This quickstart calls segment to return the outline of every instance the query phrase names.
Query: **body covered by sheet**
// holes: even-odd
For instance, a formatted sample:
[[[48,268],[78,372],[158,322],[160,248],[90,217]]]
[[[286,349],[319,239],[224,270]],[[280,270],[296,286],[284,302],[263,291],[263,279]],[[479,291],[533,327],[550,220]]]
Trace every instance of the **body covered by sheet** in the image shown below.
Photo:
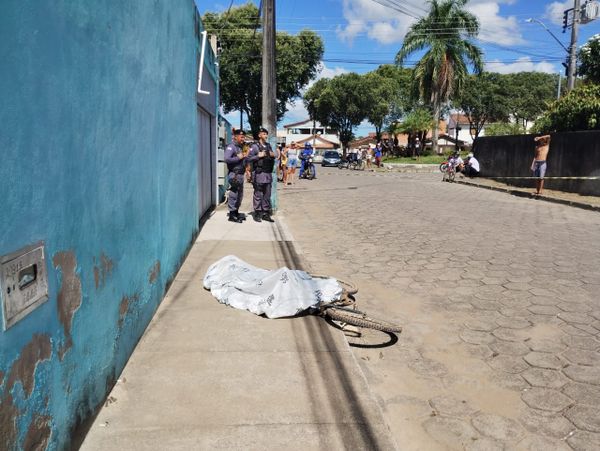
[[[285,267],[274,270],[267,270],[258,268],[243,261],[235,256],[231,255],[222,258],[210,266],[203,280],[204,288],[209,289],[220,302],[239,309],[244,309],[259,315],[265,314],[268,318],[276,318],[293,316],[311,307],[339,299],[342,294],[342,288],[335,278],[314,278],[304,271],[289,269]]]

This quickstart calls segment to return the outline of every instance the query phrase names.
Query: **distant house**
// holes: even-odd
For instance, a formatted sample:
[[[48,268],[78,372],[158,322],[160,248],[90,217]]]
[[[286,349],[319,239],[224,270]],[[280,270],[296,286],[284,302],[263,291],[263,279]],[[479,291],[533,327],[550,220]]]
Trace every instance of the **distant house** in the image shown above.
[[[319,122],[315,122],[313,127],[313,121],[307,118],[306,120],[285,125],[277,131],[277,137],[278,145],[283,145],[287,146],[294,142],[301,147],[307,142],[313,145],[317,154],[321,154],[326,150],[339,149],[341,145],[338,132],[334,129],[322,126]]]
[[[368,147],[374,148],[377,144],[376,133],[371,131],[368,136],[359,138],[350,142],[348,147],[351,149],[356,149]],[[382,133],[381,141],[387,140],[393,141],[393,135],[386,133]],[[406,135],[401,136],[404,136],[404,140],[406,143]],[[403,145],[400,142],[399,145]],[[401,135],[398,135],[399,138]]]
[[[459,141],[463,141],[467,146],[471,146],[473,142],[473,137],[475,133],[475,130],[471,130],[470,122],[466,115],[459,113],[454,113],[449,116],[447,125],[446,134],[454,139],[458,138]],[[480,131],[480,136],[485,136],[485,127]]]

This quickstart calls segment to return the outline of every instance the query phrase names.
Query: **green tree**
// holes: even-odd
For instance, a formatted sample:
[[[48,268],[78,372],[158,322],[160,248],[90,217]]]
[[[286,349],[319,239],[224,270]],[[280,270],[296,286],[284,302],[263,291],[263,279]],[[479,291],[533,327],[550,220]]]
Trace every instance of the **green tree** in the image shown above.
[[[534,129],[539,132],[547,133],[552,132],[590,130],[600,130],[600,85],[594,84],[584,84],[577,87],[568,94],[555,102],[548,109],[536,122]]]
[[[419,98],[418,91],[414,90],[415,86],[413,82],[413,70],[409,68],[404,68],[388,64],[379,66],[374,72],[388,80],[392,80],[395,91],[390,100],[389,114],[385,118],[383,123],[387,128],[393,123],[397,122],[404,116],[418,106],[419,102]]]
[[[398,123],[391,127],[391,131],[395,134],[401,133],[408,134],[408,141],[412,149],[413,157],[415,157],[416,149],[414,145],[416,137],[417,139],[418,137],[424,148],[424,146],[428,131],[435,126],[434,118],[429,110],[423,107],[419,107],[410,112],[404,119],[402,122]]]
[[[348,143],[352,140],[354,127],[358,126],[366,117],[366,111],[369,103],[364,93],[364,78],[355,73],[345,73],[330,79],[321,79],[307,90],[304,96],[304,103],[308,110],[314,112],[314,118],[324,125],[338,130],[344,154],[345,155],[348,147]]]
[[[500,122],[496,123],[492,123],[487,126],[485,132],[486,136],[516,135],[525,134],[526,132],[525,128],[519,123]]]
[[[262,121],[262,35],[260,31],[259,10],[253,3],[248,3],[223,14],[207,13],[203,16],[203,22],[208,33],[218,36],[221,49],[219,57],[221,100],[225,114],[232,111],[242,111],[246,113],[253,133],[257,133]],[[277,118],[281,119],[287,110],[288,102],[292,102],[301,95],[301,90],[316,76],[324,49],[322,39],[312,31],[304,30],[295,35],[290,35],[284,32],[278,32],[276,36],[276,51],[277,57],[276,74]]]
[[[529,122],[534,121],[545,111],[550,103],[556,99],[556,95],[558,79],[556,75],[552,74],[537,72],[519,72],[508,74],[503,76],[509,110],[512,117],[526,129]]]
[[[468,63],[472,66],[476,74],[480,73],[483,67],[481,50],[468,39],[477,36],[479,29],[477,17],[463,9],[469,0],[430,0],[430,12],[411,26],[406,36],[402,47],[396,56],[396,63],[402,65],[409,55],[417,51],[426,50],[424,55],[417,64],[414,71],[414,76],[422,100],[432,105],[434,121],[433,132],[433,149],[437,154],[438,125],[443,104],[461,91],[468,73]]]
[[[392,106],[398,87],[395,79],[391,78],[385,77],[376,72],[371,72],[364,75],[364,94],[368,100],[368,105],[366,111],[366,118],[375,128],[377,142],[381,141],[381,135],[384,124],[391,112]]]
[[[470,132],[474,142],[481,132],[486,124],[490,122],[502,121],[508,119],[509,110],[507,101],[508,99],[502,79],[501,74],[491,73],[483,73],[480,75],[471,75],[466,80],[463,91],[455,103],[456,106],[463,110],[469,121],[470,127]]]
[[[600,83],[600,34],[596,34],[589,39],[581,48],[579,52],[578,59],[580,63],[578,70],[579,74],[592,83]]]

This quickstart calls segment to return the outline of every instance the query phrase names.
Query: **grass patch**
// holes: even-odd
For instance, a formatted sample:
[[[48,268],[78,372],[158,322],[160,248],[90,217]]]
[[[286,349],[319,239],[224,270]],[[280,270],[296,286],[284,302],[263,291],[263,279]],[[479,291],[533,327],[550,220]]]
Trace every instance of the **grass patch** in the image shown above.
[[[383,162],[387,163],[410,164],[439,164],[447,160],[447,156],[443,155],[425,155],[427,156],[422,156],[417,159],[413,159],[412,157],[408,157],[394,158],[384,159]]]

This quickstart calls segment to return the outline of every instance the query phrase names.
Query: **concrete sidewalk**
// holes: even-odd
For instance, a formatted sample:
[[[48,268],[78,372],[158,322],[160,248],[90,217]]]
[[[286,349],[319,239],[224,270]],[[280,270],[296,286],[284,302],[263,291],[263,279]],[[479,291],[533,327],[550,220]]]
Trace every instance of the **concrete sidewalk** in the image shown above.
[[[243,225],[227,222],[225,208],[220,207],[207,221],[165,298],[84,440],[81,450],[213,449],[396,449],[388,428],[342,333],[314,315],[288,319],[267,319],[219,304],[202,285],[203,276],[210,265],[223,256],[233,254],[254,265],[270,269],[286,266],[296,269],[306,269],[281,216],[273,223],[255,223],[250,216]],[[244,204],[246,212],[251,194],[249,189]]]

